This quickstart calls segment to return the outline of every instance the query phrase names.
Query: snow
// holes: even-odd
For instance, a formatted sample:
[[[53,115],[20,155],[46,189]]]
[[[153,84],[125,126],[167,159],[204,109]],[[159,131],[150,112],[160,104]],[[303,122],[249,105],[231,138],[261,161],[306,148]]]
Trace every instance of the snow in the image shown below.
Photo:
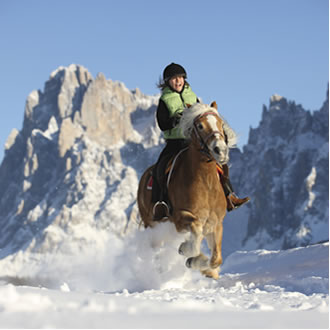
[[[315,199],[315,193],[312,192],[312,188],[315,183],[316,175],[316,170],[313,166],[311,172],[306,179],[306,185],[309,196],[308,202],[305,208],[305,210],[312,207],[313,202]]]
[[[283,98],[283,97],[277,94],[275,94],[271,96],[270,101],[271,103],[276,102],[278,102],[282,100]]]
[[[10,133],[6,141],[4,146],[5,148],[5,150],[9,150],[13,145],[14,144],[16,139],[19,134],[19,132],[15,127]]]
[[[139,177],[147,165],[138,158],[146,157],[149,163],[157,159],[163,142],[155,122],[154,108],[160,95],[147,96],[136,90],[128,96],[138,104],[131,117],[134,132],[127,142],[122,140],[108,148],[102,147],[86,136],[73,145],[70,161],[80,165],[73,169],[68,165],[64,183],[71,189],[66,191],[54,178],[50,185],[60,190],[53,199],[46,198],[31,209],[19,231],[9,239],[10,243],[0,252],[0,328],[329,328],[328,298],[329,244],[325,243],[283,251],[278,250],[286,237],[306,242],[316,242],[328,239],[328,223],[311,213],[308,218],[305,213],[316,207],[319,199],[316,181],[322,177],[321,167],[316,163],[328,158],[328,143],[309,133],[300,134],[289,144],[282,138],[265,135],[267,140],[258,140],[261,157],[265,148],[283,150],[283,159],[291,159],[294,163],[299,152],[312,150],[319,146],[318,153],[305,182],[306,196],[297,217],[303,219],[297,231],[291,230],[285,232],[276,240],[263,229],[246,241],[250,207],[241,208],[227,215],[224,224],[223,253],[224,259],[219,281],[205,278],[198,272],[185,268],[185,258],[177,253],[185,235],[178,235],[170,223],[159,224],[153,229],[139,229],[132,214],[137,214],[136,191]],[[57,142],[59,129],[56,117],[50,117],[46,131],[34,129],[35,139]],[[48,104],[35,105],[39,103],[39,91],[34,91],[28,98],[26,114],[31,119],[33,109],[48,113]],[[33,158],[37,149],[29,138],[28,147],[29,158],[26,168],[26,177],[38,170],[38,158]],[[70,113],[76,84],[63,93],[61,108],[64,116]],[[31,196],[26,193],[17,203],[17,214],[21,213]],[[273,95],[271,109],[280,110],[281,96]],[[291,173],[288,168],[282,175],[284,186],[290,184]],[[7,143],[8,149],[14,144],[19,131],[12,132]],[[122,83],[110,82],[111,88],[129,91]],[[251,171],[249,181],[255,183],[258,172]],[[31,177],[23,182],[25,192],[31,185]],[[6,227],[15,226],[13,217],[4,222]],[[67,72],[73,74],[78,68],[72,65]],[[54,78],[63,67],[50,74]],[[20,251],[11,255],[17,246],[21,247]],[[274,180],[275,188],[282,182]],[[63,195],[66,203],[61,210]],[[118,99],[111,100],[119,106]],[[268,249],[254,250],[261,246]]]
[[[184,239],[184,235],[176,233],[174,226],[170,223],[158,224],[154,229],[136,231],[122,238],[105,231],[97,234],[99,238],[94,247],[85,248],[74,254],[40,254],[29,251],[21,251],[0,261],[0,328],[271,328],[328,328],[328,295],[329,243],[324,243],[283,251],[256,250],[252,251],[238,251],[228,256],[225,260],[219,281],[202,277],[199,272],[188,269],[184,266],[185,259],[177,251],[179,245]],[[89,236],[94,234],[85,231],[92,230],[87,227],[79,229]],[[81,243],[81,247],[87,244]]]

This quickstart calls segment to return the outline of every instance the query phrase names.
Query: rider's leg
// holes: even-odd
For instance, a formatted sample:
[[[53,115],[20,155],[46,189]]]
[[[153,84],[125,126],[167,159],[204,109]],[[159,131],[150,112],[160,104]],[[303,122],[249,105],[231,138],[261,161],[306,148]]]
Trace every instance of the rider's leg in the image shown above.
[[[155,203],[160,200],[160,190],[161,192],[160,186],[157,179],[156,170],[156,166],[155,166],[152,173],[153,180],[152,183],[152,203]]]
[[[172,140],[167,140],[166,145],[159,157],[158,161],[155,167],[154,173],[154,177],[158,181],[159,187],[159,197],[158,201],[154,201],[153,216],[153,221],[159,221],[165,218],[165,219],[169,218],[171,206],[169,202],[168,194],[167,190],[166,173],[165,175],[166,168],[171,158],[188,145],[187,141],[183,139],[174,139]]]
[[[168,219],[170,212],[168,204],[167,191],[165,176],[165,172],[166,168],[167,160],[165,157],[159,164],[157,168],[157,182],[159,182],[159,191],[158,200],[155,202],[153,210],[153,219],[154,221],[158,221]]]
[[[221,177],[221,181],[225,194],[227,201],[227,211],[229,212],[243,205],[249,201],[250,200],[249,196],[242,199],[236,196],[236,195],[230,181],[229,176],[229,169],[227,165],[228,164],[226,164],[222,166],[224,173]]]
[[[155,191],[152,192],[152,202],[154,203],[153,214],[153,220],[158,221],[166,219],[169,217],[169,209],[168,204],[166,184],[165,175],[166,167],[168,162],[171,157],[171,150],[167,144],[166,146],[160,155],[153,172],[153,177],[155,185]],[[153,188],[154,190],[154,183]]]

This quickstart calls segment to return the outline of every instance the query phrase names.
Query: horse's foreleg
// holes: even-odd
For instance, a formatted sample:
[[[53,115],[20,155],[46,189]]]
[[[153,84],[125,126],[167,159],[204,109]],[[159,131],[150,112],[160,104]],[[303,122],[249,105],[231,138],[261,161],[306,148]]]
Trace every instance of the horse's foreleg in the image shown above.
[[[213,277],[211,278],[217,279],[219,278],[220,266],[222,263],[222,252],[221,254],[223,228],[222,226],[222,222],[219,222],[216,227],[214,232],[207,235],[206,237],[209,249],[210,249],[212,254],[209,263],[209,269],[203,270],[202,273],[203,274],[208,277]]]
[[[210,234],[206,237],[209,249],[210,249],[211,253],[210,264],[210,268],[218,268],[222,263],[221,242],[222,244],[222,229],[221,231],[221,238],[217,237],[215,237],[217,233],[212,233]]]
[[[200,249],[203,238],[203,228],[201,223],[193,216],[192,215],[189,226],[189,230],[191,234],[189,239],[182,243],[179,248],[179,253],[187,257],[192,257],[200,255]]]
[[[208,234],[206,237],[208,245],[212,253],[212,255],[210,259],[205,256],[205,255],[201,253],[195,257],[188,258],[185,265],[189,268],[200,270],[201,273],[207,277],[210,277],[214,279],[219,279],[220,266],[222,263],[221,247],[222,241],[222,234],[223,230],[222,227],[222,223],[219,223],[216,228],[215,232]]]
[[[187,267],[190,268],[202,271],[209,269],[209,258],[202,253],[199,254],[199,255],[195,257],[191,257],[187,259],[186,264]]]
[[[199,256],[195,257],[188,258],[186,262],[186,266],[189,268],[195,269],[200,271],[204,276],[209,277],[214,279],[218,279],[219,278],[219,274],[220,268],[210,268],[210,262],[209,258],[202,253]]]
[[[191,234],[189,240],[187,240],[180,245],[179,250],[179,254],[183,255],[186,257],[191,257],[198,256],[200,253],[200,248],[203,237],[202,235],[197,235]]]
[[[209,277],[214,279],[218,279],[219,277],[220,268],[213,269],[209,268],[205,270],[202,270],[201,272],[204,276]]]

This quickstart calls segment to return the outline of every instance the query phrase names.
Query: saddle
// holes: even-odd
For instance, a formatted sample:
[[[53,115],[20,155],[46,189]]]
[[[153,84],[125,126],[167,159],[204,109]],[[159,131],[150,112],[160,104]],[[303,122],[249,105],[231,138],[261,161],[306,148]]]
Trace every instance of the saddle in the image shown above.
[[[175,157],[172,157],[169,161],[166,167],[165,174],[166,178],[169,173],[171,169],[173,162],[173,161]],[[153,182],[153,176],[151,175],[148,181],[147,186],[147,190],[152,190]]]

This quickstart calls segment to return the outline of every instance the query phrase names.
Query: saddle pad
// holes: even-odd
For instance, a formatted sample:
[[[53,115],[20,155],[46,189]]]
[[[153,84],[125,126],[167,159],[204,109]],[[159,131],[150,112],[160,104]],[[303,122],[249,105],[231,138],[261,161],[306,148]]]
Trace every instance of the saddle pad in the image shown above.
[[[167,165],[165,172],[165,175],[169,175],[168,174],[171,168],[173,160],[174,157],[172,157]],[[148,190],[152,190],[153,178],[151,175],[148,181],[146,189]]]
[[[152,190],[153,178],[151,175],[150,177],[147,184],[147,190]]]

